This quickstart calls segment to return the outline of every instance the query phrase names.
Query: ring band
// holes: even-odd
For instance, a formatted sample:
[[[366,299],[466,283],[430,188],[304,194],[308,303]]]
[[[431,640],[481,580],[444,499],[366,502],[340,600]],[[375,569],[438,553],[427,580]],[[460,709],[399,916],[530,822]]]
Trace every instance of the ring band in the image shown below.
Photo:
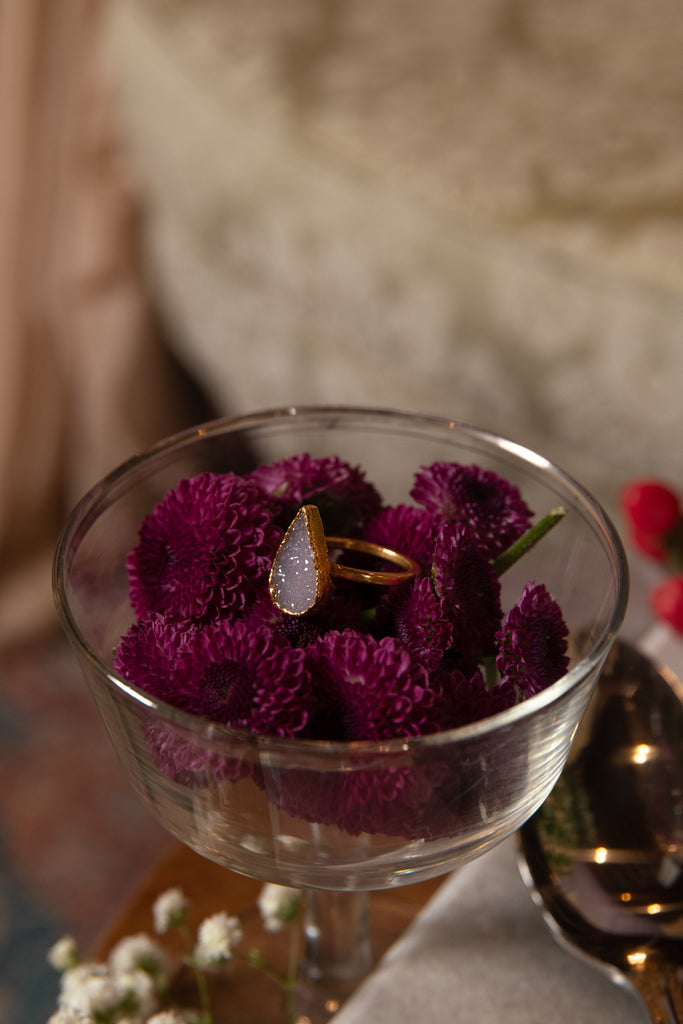
[[[378,544],[360,539],[336,537],[325,537],[328,550],[338,548],[359,552],[397,565],[401,568],[396,571],[384,572],[361,569],[334,562],[329,563],[331,576],[376,585],[396,585],[407,581],[421,572],[419,565],[410,557]]]
[[[384,546],[360,539],[340,537],[326,537],[318,508],[314,505],[305,505],[299,511],[285,534],[271,566],[269,581],[270,595],[275,605],[282,611],[290,615],[304,615],[320,605],[330,590],[332,577],[370,584],[389,586],[404,583],[420,573],[420,566],[411,558]],[[334,548],[359,552],[399,566],[396,571],[376,571],[354,567],[330,561],[329,551]]]

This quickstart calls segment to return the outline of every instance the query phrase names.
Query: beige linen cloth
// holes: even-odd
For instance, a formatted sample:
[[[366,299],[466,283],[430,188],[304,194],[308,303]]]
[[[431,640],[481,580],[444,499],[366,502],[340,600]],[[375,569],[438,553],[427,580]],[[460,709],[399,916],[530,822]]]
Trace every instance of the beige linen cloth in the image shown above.
[[[50,564],[60,526],[70,508],[89,485],[139,448],[197,419],[194,395],[162,342],[158,320],[145,287],[139,247],[139,216],[110,115],[98,47],[102,6],[97,0],[2,0],[0,7],[0,647],[17,644],[55,620],[50,589]]]
[[[514,838],[451,875],[401,939],[391,949],[366,982],[334,1017],[334,1024],[589,1024],[646,1024],[648,1016],[631,992],[617,986],[598,970],[578,960],[554,941],[524,886],[515,861],[516,851]]]

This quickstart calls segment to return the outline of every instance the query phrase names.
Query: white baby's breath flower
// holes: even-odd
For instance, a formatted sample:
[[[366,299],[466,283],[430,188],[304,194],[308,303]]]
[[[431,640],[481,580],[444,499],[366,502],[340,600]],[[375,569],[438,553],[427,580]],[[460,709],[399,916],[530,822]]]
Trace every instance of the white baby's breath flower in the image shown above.
[[[114,1016],[115,1024],[148,1024],[149,1016],[143,1011],[142,1010],[135,1012],[131,1010],[131,1014],[118,1012]]]
[[[154,977],[164,977],[168,972],[168,958],[163,948],[151,937],[145,933],[139,933],[121,939],[113,948],[109,957],[109,963],[114,973],[128,972],[137,969],[141,970]]]
[[[121,1001],[121,991],[116,981],[104,965],[90,962],[84,962],[62,974],[60,997],[60,1005],[91,1015],[110,1013],[118,1007]]]
[[[80,963],[81,958],[79,952],[75,939],[70,935],[65,935],[52,945],[47,954],[47,959],[51,966],[60,971],[66,971]]]
[[[268,883],[262,887],[258,899],[258,907],[266,930],[270,932],[277,932],[286,924],[295,920],[299,912],[301,900],[301,894],[299,890],[294,888]]]
[[[148,1019],[147,1024],[187,1024],[187,1018],[178,1011],[170,1009],[159,1012]]]
[[[47,1024],[95,1024],[94,1018],[90,1014],[75,1010],[68,1006],[60,1006],[49,1018]]]
[[[171,888],[160,894],[153,905],[153,915],[155,931],[159,934],[164,934],[170,927],[178,927],[185,923],[188,901],[180,888]]]
[[[132,1011],[131,1021],[144,1021],[160,1007],[153,978],[143,969],[133,969],[117,976],[117,982],[122,995],[122,1004]]]
[[[198,931],[198,940],[195,950],[195,959],[198,965],[202,967],[210,966],[231,958],[234,947],[242,940],[242,929],[238,918],[221,911],[205,919],[200,925]]]

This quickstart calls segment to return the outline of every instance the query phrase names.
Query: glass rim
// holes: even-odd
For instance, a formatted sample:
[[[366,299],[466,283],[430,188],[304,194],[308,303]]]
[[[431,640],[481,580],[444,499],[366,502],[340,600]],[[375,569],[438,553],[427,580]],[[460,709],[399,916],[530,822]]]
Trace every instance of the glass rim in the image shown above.
[[[434,748],[506,728],[543,710],[580,685],[604,660],[624,619],[629,595],[629,573],[627,557],[619,533],[603,506],[570,474],[531,448],[495,432],[452,417],[397,408],[356,405],[303,405],[267,408],[248,413],[216,418],[167,436],[122,461],[85,492],[69,514],[59,536],[52,564],[52,587],[57,613],[71,644],[102,678],[137,704],[159,712],[166,722],[182,727],[212,743],[222,737],[257,747],[264,753],[292,752],[349,756],[407,752],[412,749]],[[515,456],[532,467],[549,472],[579,503],[598,529],[611,556],[616,580],[616,596],[609,620],[587,653],[552,685],[511,707],[471,723],[438,732],[381,740],[333,741],[304,738],[285,738],[228,727],[204,716],[192,715],[145,692],[109,668],[81,633],[71,612],[65,586],[67,557],[71,547],[93,519],[106,496],[133,471],[171,453],[179,452],[200,440],[283,421],[341,417],[348,420],[353,416],[395,423],[454,431]]]

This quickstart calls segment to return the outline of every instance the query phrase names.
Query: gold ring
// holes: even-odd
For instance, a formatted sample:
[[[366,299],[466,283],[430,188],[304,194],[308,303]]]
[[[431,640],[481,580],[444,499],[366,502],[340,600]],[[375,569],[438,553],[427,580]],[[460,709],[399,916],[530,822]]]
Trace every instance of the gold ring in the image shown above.
[[[407,581],[420,572],[420,567],[413,559],[381,545],[360,539],[336,537],[325,537],[328,550],[336,548],[357,551],[400,566],[400,570],[388,572],[373,571],[349,566],[335,562],[330,563],[331,576],[378,585],[396,585]]]
[[[318,508],[314,505],[305,505],[299,511],[285,534],[271,566],[269,581],[269,590],[274,604],[282,611],[290,615],[304,615],[317,607],[329,593],[332,577],[377,585],[390,586],[400,584],[419,574],[420,566],[411,558],[378,544],[360,539],[339,537],[326,537]],[[359,552],[395,564],[399,567],[396,571],[381,572],[354,567],[330,561],[329,552],[335,548]]]

